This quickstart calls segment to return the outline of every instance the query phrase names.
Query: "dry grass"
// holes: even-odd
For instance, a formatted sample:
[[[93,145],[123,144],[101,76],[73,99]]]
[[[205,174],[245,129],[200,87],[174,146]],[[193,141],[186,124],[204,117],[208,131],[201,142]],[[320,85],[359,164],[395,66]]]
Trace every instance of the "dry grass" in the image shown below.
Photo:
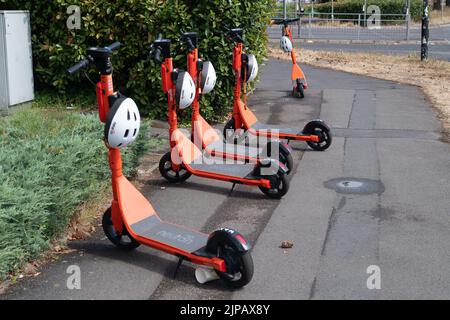
[[[450,62],[435,60],[432,59],[426,62],[421,62],[419,56],[393,56],[371,53],[358,53],[319,51],[315,51],[304,49],[300,49],[298,54],[300,62],[306,64],[359,74],[416,86],[421,88],[433,105],[439,111],[439,117],[442,121],[447,138],[450,137]],[[276,58],[289,60],[291,56],[284,54],[280,49],[269,48],[269,55]]]
[[[429,20],[430,18],[430,25],[434,25],[449,24],[450,22],[450,7],[445,7],[442,15],[441,10],[434,10],[430,11]]]
[[[429,13],[429,22],[430,26],[437,26],[445,24],[450,24],[450,7],[446,7],[443,13],[439,10],[431,10]],[[412,25],[420,27],[422,22],[420,17],[419,19],[411,21]]]

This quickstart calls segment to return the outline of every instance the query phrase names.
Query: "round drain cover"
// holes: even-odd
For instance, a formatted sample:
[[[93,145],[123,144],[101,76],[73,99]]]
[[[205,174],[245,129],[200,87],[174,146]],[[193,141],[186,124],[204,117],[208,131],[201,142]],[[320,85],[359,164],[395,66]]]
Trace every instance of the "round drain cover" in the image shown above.
[[[374,180],[363,178],[337,178],[324,182],[325,187],[332,189],[339,193],[352,194],[365,194],[380,193],[384,192],[384,185],[378,180]]]
[[[343,181],[339,183],[338,182],[339,187],[344,188],[359,188],[363,186],[363,183],[358,181]]]

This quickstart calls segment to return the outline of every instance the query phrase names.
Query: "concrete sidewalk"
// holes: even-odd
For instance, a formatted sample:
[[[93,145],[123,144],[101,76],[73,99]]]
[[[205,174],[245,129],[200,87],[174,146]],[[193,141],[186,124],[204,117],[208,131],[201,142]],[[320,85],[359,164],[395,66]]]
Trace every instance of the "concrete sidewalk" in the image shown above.
[[[69,243],[76,251],[45,267],[39,277],[21,280],[0,298],[7,299],[301,299],[385,299],[450,298],[450,219],[448,215],[450,204],[450,146],[441,141],[441,126],[428,102],[417,88],[396,83],[319,68],[304,67],[310,86],[303,101],[291,98],[290,65],[288,61],[270,60],[262,69],[262,78],[249,102],[261,122],[301,127],[311,118],[321,117],[334,126],[335,138],[330,149],[322,153],[308,150],[304,143],[293,143],[296,168],[291,176],[291,190],[281,201],[268,200],[255,188],[239,186],[229,195],[231,184],[192,177],[184,184],[170,185],[157,175],[146,184],[143,190],[163,219],[208,232],[221,225],[238,229],[254,243],[255,274],[252,282],[242,290],[230,291],[219,281],[204,285],[195,283],[192,265],[184,264],[175,280],[171,276],[176,263],[174,258],[142,246],[134,252],[127,253],[116,250],[100,232],[89,240]],[[69,290],[66,286],[68,265],[78,265],[81,270],[81,290]],[[374,265],[381,269],[381,290],[369,290],[366,285],[368,277],[367,268]],[[294,248],[285,250],[279,247],[282,240],[293,240]]]

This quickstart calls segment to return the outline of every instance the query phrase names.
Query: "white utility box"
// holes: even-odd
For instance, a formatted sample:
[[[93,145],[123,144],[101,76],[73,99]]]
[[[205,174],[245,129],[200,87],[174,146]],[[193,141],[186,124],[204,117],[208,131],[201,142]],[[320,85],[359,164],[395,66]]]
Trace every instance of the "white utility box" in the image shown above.
[[[0,11],[0,110],[19,104],[30,101],[34,99],[34,88],[30,23],[30,16],[28,11]]]

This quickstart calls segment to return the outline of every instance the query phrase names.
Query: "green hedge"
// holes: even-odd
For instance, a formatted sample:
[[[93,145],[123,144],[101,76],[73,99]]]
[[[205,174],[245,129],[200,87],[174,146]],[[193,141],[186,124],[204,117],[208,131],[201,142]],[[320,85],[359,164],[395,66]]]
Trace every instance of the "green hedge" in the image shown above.
[[[78,205],[84,202],[94,200],[109,187],[110,176],[106,149],[102,141],[103,126],[96,115],[71,112],[60,110],[45,110],[36,108],[21,112],[7,118],[0,118],[0,280],[24,262],[34,257],[48,247],[50,241],[64,230]],[[144,125],[139,138],[130,148],[124,150],[124,172],[128,175],[133,174],[140,154],[144,152],[149,142],[145,136],[149,126]]]
[[[35,76],[38,86],[47,85],[64,92],[86,82],[81,74],[71,78],[65,73],[66,68],[81,58],[87,46],[108,44],[114,41],[121,41],[123,46],[114,57],[116,86],[122,91],[136,100],[144,114],[162,118],[167,114],[165,99],[161,91],[158,65],[147,60],[149,46],[159,32],[168,38],[178,39],[181,30],[199,32],[201,55],[212,60],[218,72],[219,79],[214,93],[208,97],[206,117],[210,119],[218,119],[231,109],[232,90],[231,45],[226,39],[223,31],[225,26],[235,27],[240,26],[244,28],[249,46],[248,50],[256,54],[261,60],[265,54],[267,38],[266,29],[275,0],[118,0],[114,1],[88,0],[64,0],[46,1],[24,0],[8,0],[0,3],[0,9],[25,9],[31,11],[33,52]],[[69,31],[66,26],[66,21],[69,16],[66,12],[69,5],[80,5],[82,19],[81,30]],[[175,62],[177,66],[185,66],[184,51],[180,49],[179,41],[174,41]]]
[[[400,17],[388,17],[390,16],[383,17],[383,13],[386,14],[404,14],[404,8],[405,0],[368,0],[368,6],[372,5],[376,5],[380,7],[382,16],[382,19],[394,20],[395,19],[400,19]],[[339,0],[334,2],[334,13],[362,13],[363,4],[366,1],[362,0]],[[423,0],[411,0],[411,15],[412,19],[417,20],[421,19],[422,12],[422,8]],[[332,1],[315,5],[314,6],[314,12],[332,13],[331,7],[332,6],[331,2]],[[339,18],[356,18],[353,16],[339,16]]]

